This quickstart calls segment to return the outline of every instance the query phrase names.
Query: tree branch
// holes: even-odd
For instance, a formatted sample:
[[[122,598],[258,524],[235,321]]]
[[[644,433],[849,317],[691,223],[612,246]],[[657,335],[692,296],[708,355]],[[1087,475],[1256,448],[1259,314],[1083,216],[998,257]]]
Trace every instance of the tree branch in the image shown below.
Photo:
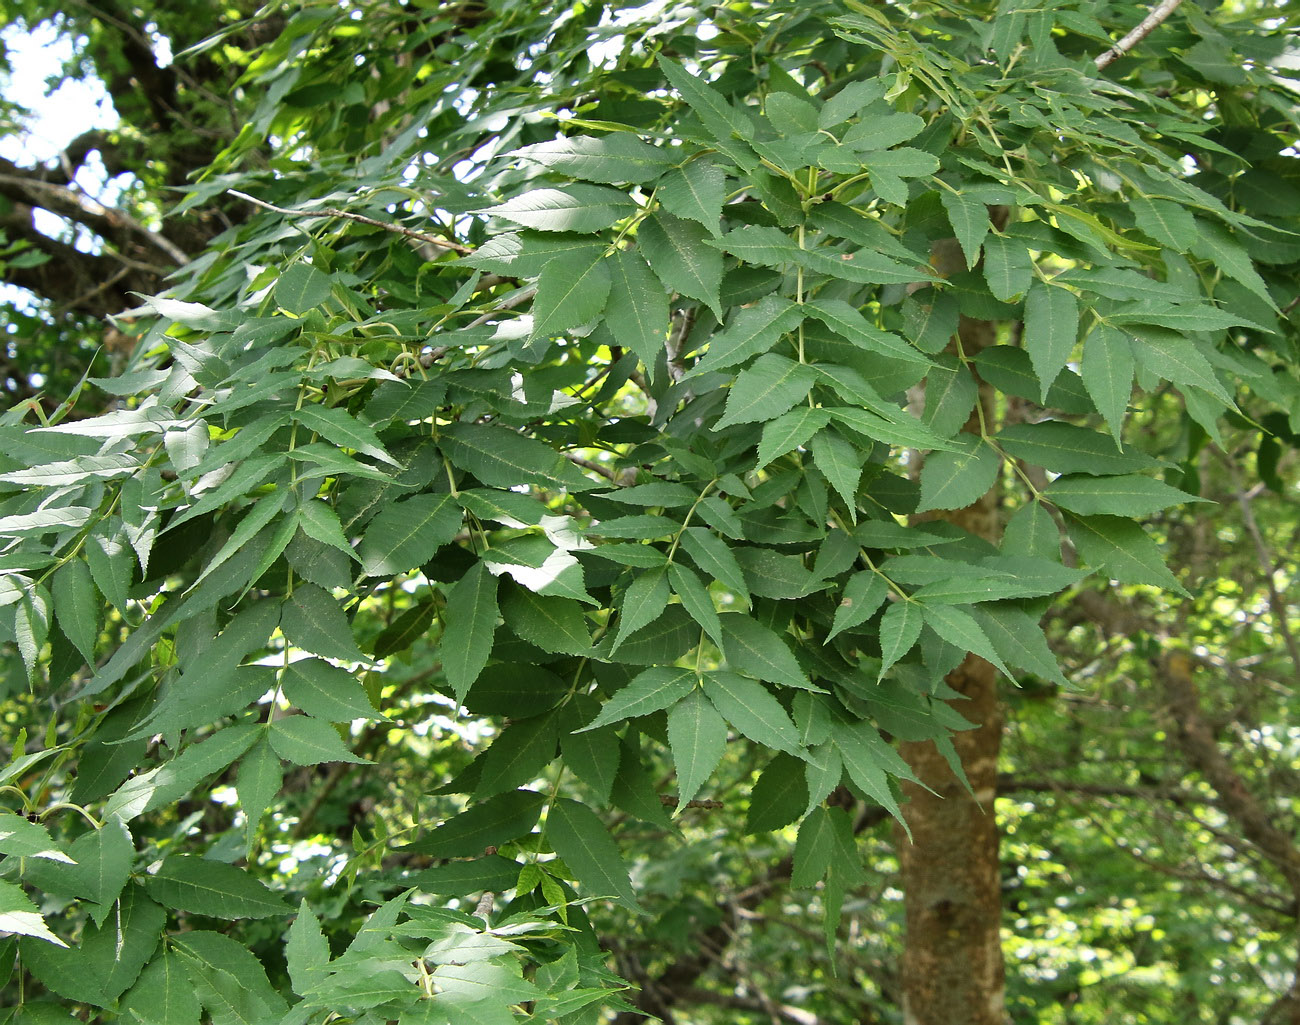
[[[76,189],[44,180],[39,174],[0,158],[0,194],[20,203],[42,208],[80,224],[124,252],[134,248],[150,247],[158,251],[171,265],[188,264],[189,258],[180,248],[157,232],[152,231],[121,210],[108,208]],[[164,273],[172,267],[156,268]]]
[[[0,222],[11,241],[24,241],[33,249],[49,257],[44,263],[24,267],[7,264],[4,277],[6,283],[29,291],[58,305],[61,310],[100,318],[117,313],[135,304],[129,292],[152,294],[164,288],[164,276],[171,268],[145,264],[113,252],[88,253],[39,232],[32,223],[32,207],[16,203],[8,213],[0,216]]]
[[[1095,58],[1094,63],[1098,70],[1106,68],[1141,42],[1166,20],[1179,5],[1182,0],[1162,0],[1137,26],[1106,51]]]
[[[1166,707],[1174,725],[1171,735],[1191,763],[1214,788],[1219,797],[1219,809],[1237,824],[1242,834],[1285,878],[1295,899],[1300,901],[1300,851],[1286,829],[1275,824],[1274,818],[1220,749],[1213,730],[1203,713],[1193,674],[1196,663],[1192,655],[1183,651],[1170,651],[1152,659],[1152,667],[1164,692]],[[1131,634],[1146,632],[1159,636],[1162,632],[1138,612],[1096,591],[1083,591],[1076,598],[1093,619],[1115,632]]]
[[[466,255],[474,251],[470,247],[411,229],[356,213],[335,208],[324,207],[314,211],[289,209],[260,200],[240,191],[232,189],[228,193],[263,209],[289,217],[302,218],[337,218],[350,220],[376,227],[446,250],[457,252]]]

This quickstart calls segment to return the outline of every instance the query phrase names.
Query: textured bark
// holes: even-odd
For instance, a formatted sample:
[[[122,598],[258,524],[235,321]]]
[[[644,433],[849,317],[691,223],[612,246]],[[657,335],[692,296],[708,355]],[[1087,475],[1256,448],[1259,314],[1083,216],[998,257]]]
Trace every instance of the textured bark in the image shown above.
[[[1001,1025],[1004,1021],[1004,966],[1000,940],[1001,904],[998,831],[994,813],[1001,728],[995,669],[984,660],[970,654],[946,678],[946,683],[967,700],[954,700],[953,708],[979,728],[954,735],[953,742],[975,795],[966,790],[931,741],[902,743],[899,750],[919,779],[936,793],[904,783],[904,813],[913,839],[896,830],[905,903],[906,936],[902,964],[903,1009],[905,1025]],[[994,544],[1001,538],[996,487],[970,507],[941,517]],[[958,330],[963,352],[968,357],[996,342],[996,324],[963,317]],[[993,393],[981,382],[979,396],[986,423],[993,423]],[[965,430],[978,432],[979,418],[973,415]]]

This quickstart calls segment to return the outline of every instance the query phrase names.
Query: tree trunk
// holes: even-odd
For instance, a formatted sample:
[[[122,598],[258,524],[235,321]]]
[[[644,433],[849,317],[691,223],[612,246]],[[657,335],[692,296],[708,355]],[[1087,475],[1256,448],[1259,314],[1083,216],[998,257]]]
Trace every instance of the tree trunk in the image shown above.
[[[979,728],[956,734],[952,740],[976,797],[972,798],[931,741],[903,743],[899,749],[919,779],[936,793],[904,783],[904,814],[912,834],[910,843],[900,828],[896,832],[905,902],[906,935],[902,964],[903,1011],[905,1025],[1001,1025],[1005,1022],[998,831],[994,811],[1001,729],[995,668],[984,660],[970,654],[946,678],[946,683],[967,699],[952,702],[954,708]],[[973,505],[941,517],[995,544],[1001,535],[996,487]],[[958,329],[963,351],[968,358],[997,340],[995,323],[962,318]],[[987,424],[993,423],[993,392],[981,382],[978,398]],[[974,414],[965,429],[978,432],[979,419]]]

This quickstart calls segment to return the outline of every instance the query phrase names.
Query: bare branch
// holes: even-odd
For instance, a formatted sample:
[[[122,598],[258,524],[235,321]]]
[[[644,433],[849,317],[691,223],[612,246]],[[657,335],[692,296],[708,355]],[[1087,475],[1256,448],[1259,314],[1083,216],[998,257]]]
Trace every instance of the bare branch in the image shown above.
[[[260,208],[286,216],[298,218],[337,218],[350,220],[376,227],[443,249],[465,254],[473,253],[472,248],[404,227],[352,212],[334,208],[324,207],[317,210],[296,210],[282,207],[260,200],[240,191],[232,189],[228,193]]]
[[[1154,31],[1180,4],[1182,0],[1162,0],[1139,24],[1109,49],[1095,58],[1094,63],[1098,70],[1103,69],[1128,52]]]
[[[152,231],[120,209],[109,208],[75,189],[43,180],[38,173],[20,167],[6,160],[0,160],[0,192],[16,201],[43,208],[83,225],[120,249],[135,244],[156,248],[171,264],[183,265],[189,262],[187,254],[159,233]],[[154,268],[164,274],[169,268]]]
[[[566,451],[561,454],[571,462],[578,466],[600,475],[614,483],[618,483],[617,476],[613,470],[607,466],[572,452]]]

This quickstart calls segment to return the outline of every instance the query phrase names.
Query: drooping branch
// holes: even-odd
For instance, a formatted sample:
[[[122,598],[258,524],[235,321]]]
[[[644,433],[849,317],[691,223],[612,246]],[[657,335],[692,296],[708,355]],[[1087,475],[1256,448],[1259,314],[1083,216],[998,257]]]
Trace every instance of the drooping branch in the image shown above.
[[[1141,42],[1169,17],[1183,0],[1161,0],[1137,26],[1106,51],[1095,58],[1094,63],[1098,70],[1106,68]]]

